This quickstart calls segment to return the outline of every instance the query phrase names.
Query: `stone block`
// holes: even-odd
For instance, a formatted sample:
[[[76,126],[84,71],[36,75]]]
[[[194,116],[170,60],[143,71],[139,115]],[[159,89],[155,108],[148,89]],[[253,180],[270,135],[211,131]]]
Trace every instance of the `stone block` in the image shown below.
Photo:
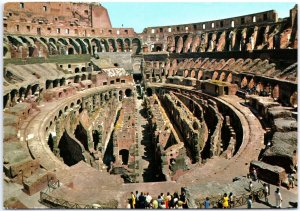
[[[274,166],[260,161],[251,161],[250,165],[250,169],[256,168],[258,178],[266,182],[276,185],[281,185],[281,183],[286,179],[286,175],[287,176],[284,168],[278,166]]]
[[[41,171],[39,173],[35,174],[30,177],[25,179],[23,183],[24,189],[27,194],[32,195],[42,190],[48,186],[48,181],[50,181],[50,180],[55,182],[57,181],[56,176],[55,174],[51,172]]]

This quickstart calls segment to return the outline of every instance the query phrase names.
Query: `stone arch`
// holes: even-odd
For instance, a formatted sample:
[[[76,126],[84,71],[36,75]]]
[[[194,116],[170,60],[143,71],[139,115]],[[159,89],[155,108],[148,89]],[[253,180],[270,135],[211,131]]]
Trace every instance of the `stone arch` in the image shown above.
[[[19,46],[24,46],[24,44],[20,38],[13,36],[7,36],[8,39],[10,43],[14,44],[13,45],[18,47]]]
[[[17,89],[13,89],[12,91],[11,89],[10,96],[10,101],[12,106],[14,106],[16,102],[16,98],[18,93],[18,90]]]
[[[176,53],[181,53],[183,48],[183,39],[180,35],[177,41],[177,44],[175,41],[176,45]],[[175,40],[176,42],[176,37]]]
[[[81,81],[86,80],[86,78],[87,78],[85,74],[83,74],[81,78]]]
[[[216,80],[218,76],[218,72],[216,71],[213,73],[212,80]]]
[[[20,99],[24,96],[23,95],[25,96],[26,89],[23,87],[22,86],[19,90],[19,97]]]
[[[59,42],[63,44],[64,45],[69,45],[68,41],[64,38],[58,38],[57,42]]]
[[[195,78],[196,75],[195,70],[191,70],[190,75],[191,78]]]
[[[81,54],[81,47],[79,43],[75,40],[73,38],[69,38],[69,42],[74,48],[77,54]]]
[[[109,52],[116,52],[117,50],[115,39],[109,38],[111,39],[108,39],[109,48]]]
[[[101,44],[104,45],[104,48],[106,52],[109,52],[109,45],[107,40],[105,39],[101,39]]]
[[[256,91],[259,93],[263,91],[263,84],[260,82],[259,82],[256,87]]]
[[[130,52],[131,46],[131,42],[129,38],[125,38],[124,41],[124,48],[126,52]]]
[[[64,78],[61,78],[59,82],[60,82],[60,86],[61,86],[65,85],[66,81],[67,80],[63,77]]]
[[[52,54],[56,54],[58,50],[58,48],[56,44],[56,40],[53,38],[49,38],[49,43],[48,41],[49,45],[49,53]],[[53,48],[54,50],[55,51],[52,50]]]
[[[88,132],[83,126],[80,122],[76,127],[74,134],[76,139],[80,141],[79,142],[83,145],[84,149],[88,151],[89,150],[88,141]]]
[[[89,54],[93,54],[91,46],[91,43],[89,39],[86,38],[82,41],[84,41],[87,47],[87,49],[89,53]]]
[[[226,77],[226,76],[225,72],[222,72],[219,78],[220,81],[223,81]]]
[[[80,44],[81,48],[81,53],[84,54],[88,54],[88,49],[86,45],[87,44],[83,42],[82,39],[78,38],[76,39],[75,40]]]
[[[226,82],[227,82],[231,83],[232,81],[232,73],[230,72],[227,77]]]
[[[116,41],[117,47],[117,51],[119,52],[123,52],[124,50],[124,43],[122,39],[120,38],[119,37]]]
[[[184,71],[184,76],[185,78],[189,76],[189,71],[187,70]]]
[[[25,96],[25,98],[32,94],[32,89],[31,91],[32,86],[30,85],[28,85],[26,89]]]
[[[52,80],[46,80],[46,89],[52,88]]]
[[[48,43],[49,42],[45,39],[47,38],[42,37],[38,38],[45,44],[47,45]]]
[[[69,166],[75,165],[77,163],[82,160],[84,160],[84,156],[82,154],[82,149],[80,145],[73,139],[71,138],[65,130],[59,142],[58,146],[60,153],[60,157],[63,158],[64,163]]]
[[[137,54],[139,54],[141,51],[141,40],[137,38],[134,38],[132,41],[132,51]]]
[[[73,47],[68,47],[68,55],[72,55],[75,54],[75,51]]]
[[[253,89],[255,85],[254,79],[252,78],[249,83],[248,86],[249,89]]]
[[[54,81],[53,79],[53,88],[58,87],[59,83],[59,79],[55,79]]]
[[[243,29],[239,29],[239,31],[238,29],[236,33],[235,44],[232,50],[236,50],[239,51],[240,49],[240,44],[242,37],[242,33]]]
[[[264,41],[265,31],[267,27],[265,26],[263,26],[259,28],[258,31],[257,35],[256,44],[258,46],[262,45]]]
[[[201,80],[203,75],[203,71],[201,70],[199,70],[197,75],[197,79],[200,80]]]
[[[248,83],[248,81],[246,77],[245,76],[242,80],[241,84],[241,88],[246,88]]]
[[[95,38],[94,37],[91,41],[92,45],[92,53],[94,54],[98,52],[101,52],[102,50],[101,43],[99,39]],[[95,45],[93,45],[94,42]],[[97,46],[97,51],[96,49]]]
[[[50,42],[55,44],[56,46],[56,39],[54,38],[49,38],[49,44]]]

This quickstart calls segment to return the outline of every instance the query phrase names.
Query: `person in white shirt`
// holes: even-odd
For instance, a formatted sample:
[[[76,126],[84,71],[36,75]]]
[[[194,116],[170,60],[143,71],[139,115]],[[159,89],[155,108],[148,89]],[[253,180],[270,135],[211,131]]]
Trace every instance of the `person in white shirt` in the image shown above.
[[[276,208],[281,208],[282,204],[282,198],[279,188],[277,188],[275,192],[276,206]]]
[[[265,202],[268,203],[268,201],[269,189],[266,183],[264,183],[263,187],[264,185],[264,190]]]
[[[150,207],[150,205],[152,198],[150,194],[149,196],[149,192],[147,192],[146,197],[146,207]]]

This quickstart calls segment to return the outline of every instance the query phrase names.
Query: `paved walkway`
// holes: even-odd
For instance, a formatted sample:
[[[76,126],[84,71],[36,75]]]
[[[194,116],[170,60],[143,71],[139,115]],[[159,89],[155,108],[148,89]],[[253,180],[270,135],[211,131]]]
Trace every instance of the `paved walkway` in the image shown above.
[[[39,203],[40,193],[41,192],[38,192],[30,196],[23,191],[23,185],[22,185],[15,183],[4,181],[3,182],[3,193],[4,191],[3,198],[3,202],[8,199],[12,197],[14,197],[21,201],[26,207],[31,208],[39,208],[37,209],[45,208],[43,209],[48,208],[42,204]]]
[[[282,196],[283,201],[282,204],[282,208],[293,208],[293,206],[291,206],[290,202],[294,203],[298,201],[298,188],[297,186],[293,189],[287,190],[286,188],[282,187],[280,187],[280,191]],[[263,198],[261,202],[254,202],[253,204],[253,208],[259,208],[266,209],[275,208],[276,203],[275,199],[275,195],[274,193],[277,187],[278,186],[271,185],[270,191],[270,195],[268,197],[269,204],[264,201],[264,199]],[[247,205],[243,205],[245,206],[237,207],[240,208],[247,208]]]

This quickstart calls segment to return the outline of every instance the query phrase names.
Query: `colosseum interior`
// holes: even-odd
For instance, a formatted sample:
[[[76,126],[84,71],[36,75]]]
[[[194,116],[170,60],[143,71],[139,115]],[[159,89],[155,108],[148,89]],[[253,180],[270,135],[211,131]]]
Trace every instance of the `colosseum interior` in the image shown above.
[[[141,33],[136,33],[133,28],[113,28],[107,10],[99,3],[45,2],[11,2],[5,4],[3,18],[3,69],[3,203],[5,208],[126,208],[131,191],[149,192],[154,198],[161,193],[185,191],[188,208],[203,208],[204,199],[209,196],[212,204],[222,198],[223,193],[234,192],[234,207],[243,208],[249,195],[254,196],[255,206],[264,206],[261,194],[263,183],[271,185],[271,201],[277,186],[282,191],[284,207],[297,207],[298,188],[289,188],[288,174],[293,175],[297,185],[297,5],[290,9],[288,17],[282,18],[273,10],[224,19],[178,25],[148,27]],[[247,190],[255,167],[258,179],[253,181],[253,190]]]

